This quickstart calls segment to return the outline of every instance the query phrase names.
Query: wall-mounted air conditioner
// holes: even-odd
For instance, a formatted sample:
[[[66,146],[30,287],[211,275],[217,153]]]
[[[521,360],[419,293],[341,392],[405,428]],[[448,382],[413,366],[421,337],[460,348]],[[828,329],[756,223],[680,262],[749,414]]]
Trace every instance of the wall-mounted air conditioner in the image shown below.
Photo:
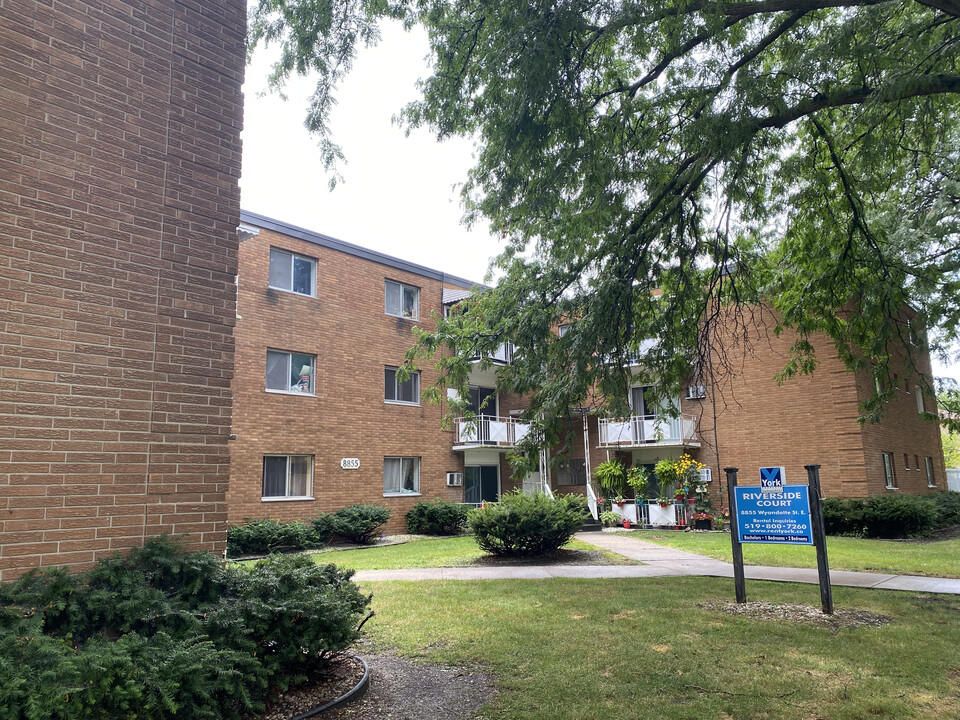
[[[448,472],[446,475],[446,482],[447,486],[463,486],[463,473],[459,472]]]
[[[706,391],[705,386],[701,385],[697,385],[693,386],[687,386],[686,399],[702,399],[706,397]]]

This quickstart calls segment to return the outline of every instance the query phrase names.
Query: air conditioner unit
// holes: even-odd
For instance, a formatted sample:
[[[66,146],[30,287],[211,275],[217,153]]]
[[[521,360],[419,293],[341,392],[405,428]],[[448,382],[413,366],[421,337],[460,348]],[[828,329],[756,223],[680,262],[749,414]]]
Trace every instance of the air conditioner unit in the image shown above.
[[[463,473],[459,472],[448,472],[446,475],[446,482],[447,486],[463,486]]]
[[[706,391],[705,386],[701,385],[697,385],[695,386],[688,386],[686,396],[687,399],[702,399],[706,397]]]

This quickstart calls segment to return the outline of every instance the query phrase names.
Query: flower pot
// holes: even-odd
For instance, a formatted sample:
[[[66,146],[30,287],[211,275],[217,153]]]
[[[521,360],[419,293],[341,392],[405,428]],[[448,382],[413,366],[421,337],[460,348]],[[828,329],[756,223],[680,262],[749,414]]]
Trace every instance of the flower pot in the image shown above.
[[[695,519],[694,522],[694,529],[699,530],[711,530],[713,526],[713,521],[710,519]]]
[[[625,519],[622,524],[625,529],[630,529],[631,525],[631,524],[630,520]]]

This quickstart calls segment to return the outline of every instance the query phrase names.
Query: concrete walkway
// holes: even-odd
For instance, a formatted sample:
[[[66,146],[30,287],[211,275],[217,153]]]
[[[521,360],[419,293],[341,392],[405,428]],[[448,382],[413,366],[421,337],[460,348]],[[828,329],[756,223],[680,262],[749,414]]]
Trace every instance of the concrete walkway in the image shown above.
[[[406,570],[376,570],[358,571],[353,578],[358,581],[419,580],[534,579],[558,577],[577,578],[632,578],[689,576],[734,577],[732,564],[646,542],[624,534],[591,532],[576,534],[579,540],[644,563],[640,565],[611,565],[595,566],[573,565],[454,568],[430,568]],[[840,571],[831,571],[832,585],[960,595],[960,579],[952,579]],[[746,579],[818,584],[818,570],[761,566],[745,566]]]

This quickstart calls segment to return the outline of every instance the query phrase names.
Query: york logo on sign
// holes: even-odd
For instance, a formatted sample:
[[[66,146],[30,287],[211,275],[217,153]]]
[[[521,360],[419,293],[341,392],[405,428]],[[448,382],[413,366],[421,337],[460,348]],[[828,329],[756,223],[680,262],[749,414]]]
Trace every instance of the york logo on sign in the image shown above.
[[[785,470],[782,466],[780,467],[761,467],[760,472],[761,492],[765,495],[770,495],[774,494],[778,495],[783,493]]]

